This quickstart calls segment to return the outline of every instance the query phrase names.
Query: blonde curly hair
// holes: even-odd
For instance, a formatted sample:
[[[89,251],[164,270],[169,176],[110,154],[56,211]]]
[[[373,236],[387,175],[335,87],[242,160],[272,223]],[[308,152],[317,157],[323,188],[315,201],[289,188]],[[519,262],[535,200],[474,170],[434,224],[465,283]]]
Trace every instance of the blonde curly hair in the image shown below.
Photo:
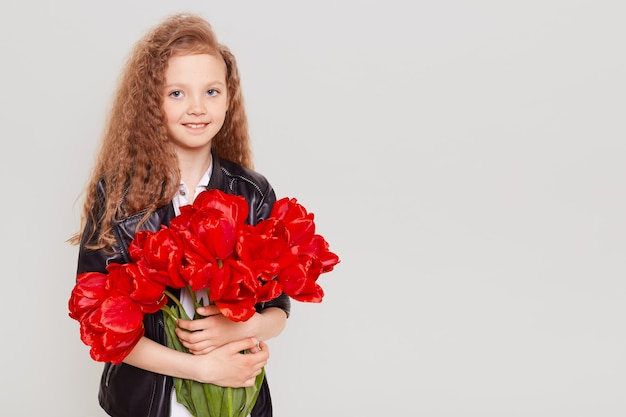
[[[221,57],[225,63],[227,72],[228,108],[223,126],[212,141],[212,150],[218,156],[249,168],[253,168],[247,121],[236,60],[228,47],[219,43],[209,23],[201,17],[189,14],[177,14],[168,18],[148,32],[134,47],[122,71],[101,140],[99,153],[86,189],[80,231],[69,240],[73,245],[88,240],[93,248],[110,248],[114,242],[112,227],[116,219],[143,212],[145,220],[157,208],[169,203],[177,191],[180,183],[180,175],[177,157],[168,133],[162,108],[165,73],[170,57],[205,53]],[[98,193],[98,184],[102,181],[105,187],[106,202]],[[88,220],[98,225],[95,230],[85,231],[85,226]]]

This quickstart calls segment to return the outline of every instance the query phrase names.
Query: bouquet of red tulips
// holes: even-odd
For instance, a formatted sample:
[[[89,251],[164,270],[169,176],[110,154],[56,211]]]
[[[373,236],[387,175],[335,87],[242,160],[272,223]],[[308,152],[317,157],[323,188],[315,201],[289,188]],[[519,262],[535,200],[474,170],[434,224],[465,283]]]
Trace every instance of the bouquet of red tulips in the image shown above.
[[[324,294],[317,281],[321,274],[331,271],[339,261],[338,256],[329,250],[329,243],[315,231],[314,216],[293,198],[284,198],[276,202],[269,217],[253,226],[246,224],[248,205],[243,197],[224,193],[217,190],[208,190],[199,194],[192,205],[181,206],[179,215],[171,220],[169,227],[162,226],[158,231],[138,231],[129,247],[131,262],[124,264],[108,264],[107,273],[86,272],[79,275],[69,300],[69,316],[79,322],[81,340],[90,347],[90,356],[97,361],[119,363],[125,358],[144,334],[143,315],[163,310],[168,346],[187,353],[174,332],[177,318],[190,319],[170,289],[189,290],[194,296],[197,291],[206,291],[211,304],[215,304],[223,315],[234,321],[246,321],[254,314],[256,303],[272,300],[283,293],[298,301],[320,303]],[[195,417],[222,417],[247,416],[254,405],[263,377],[261,372],[254,387],[244,388],[230,388],[174,378],[177,398]]]

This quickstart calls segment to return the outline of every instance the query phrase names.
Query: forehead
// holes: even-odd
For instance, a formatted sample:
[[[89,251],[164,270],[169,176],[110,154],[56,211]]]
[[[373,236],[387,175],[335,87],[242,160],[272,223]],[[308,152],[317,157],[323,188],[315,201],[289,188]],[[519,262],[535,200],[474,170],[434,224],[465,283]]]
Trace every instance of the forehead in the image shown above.
[[[176,55],[169,58],[165,73],[166,83],[175,82],[186,79],[196,79],[194,80],[209,79],[225,82],[226,78],[226,65],[221,56],[216,56],[212,54],[204,53],[198,54]]]

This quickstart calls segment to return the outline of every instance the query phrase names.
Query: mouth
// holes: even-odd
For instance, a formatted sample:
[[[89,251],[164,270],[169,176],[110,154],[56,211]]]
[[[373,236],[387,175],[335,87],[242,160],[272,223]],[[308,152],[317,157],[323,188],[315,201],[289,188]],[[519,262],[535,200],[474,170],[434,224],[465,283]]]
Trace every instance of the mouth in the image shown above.
[[[185,128],[196,129],[201,129],[209,125],[207,124],[209,123],[184,123],[183,126],[187,127]]]

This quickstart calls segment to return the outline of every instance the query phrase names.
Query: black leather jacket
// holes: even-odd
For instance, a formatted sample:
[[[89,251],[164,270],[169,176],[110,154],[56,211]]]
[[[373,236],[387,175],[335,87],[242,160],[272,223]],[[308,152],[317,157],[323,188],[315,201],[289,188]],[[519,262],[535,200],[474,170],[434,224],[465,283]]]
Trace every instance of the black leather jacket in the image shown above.
[[[146,371],[124,363],[116,365],[105,363],[98,396],[101,407],[112,417],[169,417],[171,396],[173,382],[171,377]],[[207,189],[218,189],[226,193],[244,196],[249,205],[248,224],[254,224],[268,217],[276,200],[274,191],[267,179],[258,173],[217,157],[213,154],[213,170]],[[125,263],[130,261],[127,249],[134,236],[136,227],[143,213],[119,220],[113,228],[117,245],[113,254],[85,249],[85,241],[80,244],[77,273],[92,271],[106,272],[106,265],[111,262]],[[160,311],[154,314],[148,314],[144,316],[145,336],[166,346],[163,317]],[[168,225],[175,214],[172,203],[156,210],[141,228],[156,231],[163,225]],[[252,417],[272,417],[272,403],[266,378],[252,413]],[[288,317],[290,310],[290,298],[284,294],[273,300],[257,305],[257,312],[269,307],[278,307],[284,310]],[[87,230],[96,226],[88,223]]]

